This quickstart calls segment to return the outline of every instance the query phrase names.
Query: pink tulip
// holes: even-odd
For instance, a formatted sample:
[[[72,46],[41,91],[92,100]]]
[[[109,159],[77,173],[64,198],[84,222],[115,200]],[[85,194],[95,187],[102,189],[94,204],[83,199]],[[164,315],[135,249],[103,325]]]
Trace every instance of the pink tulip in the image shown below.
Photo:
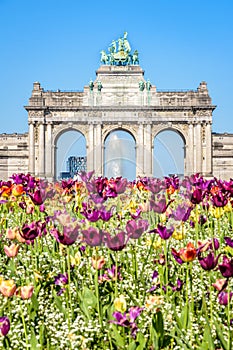
[[[4,250],[7,256],[10,258],[17,256],[19,249],[20,246],[13,243],[13,245],[12,243],[9,247],[5,245],[4,246]]]
[[[31,285],[27,285],[29,286],[24,286],[20,287],[20,295],[23,300],[28,299],[30,299],[32,296],[34,289],[35,288]]]
[[[13,280],[3,280],[0,285],[0,291],[3,295],[4,296],[9,297],[13,296],[16,290],[16,285]]]

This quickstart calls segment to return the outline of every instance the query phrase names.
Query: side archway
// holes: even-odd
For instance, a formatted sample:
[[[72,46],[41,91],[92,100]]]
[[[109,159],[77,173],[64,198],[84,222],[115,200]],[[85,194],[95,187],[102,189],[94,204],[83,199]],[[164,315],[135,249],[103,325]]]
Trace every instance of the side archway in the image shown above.
[[[126,178],[129,180],[134,180],[136,177],[136,144],[135,139],[130,132],[120,129],[116,129],[109,132],[104,141],[104,176],[108,177],[108,178],[121,176]]]
[[[55,148],[54,157],[54,163],[55,177],[58,181],[58,179],[74,177],[75,174],[80,171],[86,171],[87,153],[86,148],[86,139],[83,133],[78,130],[69,128],[61,131],[55,138],[54,143]]]
[[[164,176],[169,176],[175,174],[179,176],[183,177],[185,173],[186,155],[186,144],[185,139],[182,133],[177,130],[173,129],[164,129],[156,133],[158,134],[154,137],[153,158],[153,176],[160,178]]]

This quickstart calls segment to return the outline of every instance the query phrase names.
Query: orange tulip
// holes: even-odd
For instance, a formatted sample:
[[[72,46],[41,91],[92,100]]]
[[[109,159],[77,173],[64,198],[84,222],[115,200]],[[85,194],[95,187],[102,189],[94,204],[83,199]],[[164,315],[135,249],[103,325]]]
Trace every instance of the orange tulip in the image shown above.
[[[12,243],[9,247],[5,245],[4,246],[4,250],[7,256],[10,258],[17,256],[19,249],[20,246],[13,243],[13,245]]]
[[[192,243],[190,242],[189,242],[186,247],[187,248],[182,248],[179,252],[180,258],[185,262],[189,262],[193,261],[196,257],[197,253],[196,249]]]
[[[16,285],[13,280],[3,280],[0,285],[0,291],[3,295],[4,296],[9,297],[13,296],[16,290]]]
[[[4,185],[0,188],[0,196],[5,197],[9,197],[11,193],[11,191],[12,185],[8,186]]]
[[[14,185],[12,189],[12,194],[16,197],[20,196],[21,195],[25,192],[22,184],[17,184],[19,185]]]

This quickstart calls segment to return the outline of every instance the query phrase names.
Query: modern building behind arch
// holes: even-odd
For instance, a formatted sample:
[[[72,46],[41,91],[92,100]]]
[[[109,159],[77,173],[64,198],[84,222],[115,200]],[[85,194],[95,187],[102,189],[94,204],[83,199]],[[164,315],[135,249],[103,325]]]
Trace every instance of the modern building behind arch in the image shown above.
[[[46,178],[51,181],[56,179],[56,142],[58,135],[72,128],[83,134],[86,141],[86,162],[87,171],[95,170],[98,175],[104,175],[104,141],[111,132],[117,130],[126,130],[132,135],[135,141],[136,159],[136,176],[153,176],[153,152],[155,135],[166,129],[177,131],[182,136],[185,145],[184,176],[199,172],[207,177],[214,176],[227,179],[233,176],[233,134],[220,134],[212,132],[212,114],[215,108],[209,95],[206,82],[201,82],[196,90],[168,91],[160,91],[155,85],[144,78],[144,71],[137,61],[114,65],[105,61],[96,72],[96,79],[78,92],[54,91],[46,91],[39,82],[35,82],[26,109],[28,113],[28,132],[23,134],[0,134],[0,179],[6,180],[14,173],[23,172]]]

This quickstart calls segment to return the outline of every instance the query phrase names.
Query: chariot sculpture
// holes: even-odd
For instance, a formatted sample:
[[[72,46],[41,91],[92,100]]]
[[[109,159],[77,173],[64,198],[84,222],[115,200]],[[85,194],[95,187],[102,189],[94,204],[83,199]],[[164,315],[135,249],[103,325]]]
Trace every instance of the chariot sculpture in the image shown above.
[[[138,65],[139,63],[138,52],[136,49],[132,54],[131,51],[131,47],[127,38],[128,33],[126,32],[125,32],[123,37],[122,37],[117,40],[113,40],[108,49],[109,53],[108,53],[104,50],[101,51],[101,61],[103,64],[110,65]]]

